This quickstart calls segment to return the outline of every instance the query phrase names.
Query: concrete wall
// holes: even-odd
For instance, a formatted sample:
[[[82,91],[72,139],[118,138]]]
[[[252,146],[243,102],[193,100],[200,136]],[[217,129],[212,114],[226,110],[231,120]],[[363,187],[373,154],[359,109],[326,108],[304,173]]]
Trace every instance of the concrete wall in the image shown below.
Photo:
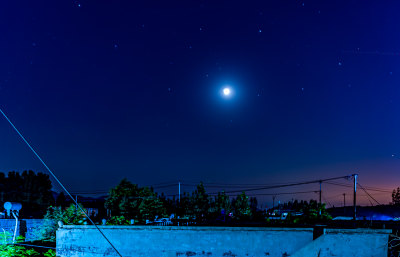
[[[100,226],[100,228],[124,257],[135,256],[147,257],[198,256],[246,257],[250,256],[257,257],[265,256],[282,257],[325,257],[329,256],[362,257],[386,257],[388,240],[391,230],[347,229],[325,229],[322,236],[313,241],[313,229],[274,228],[212,227],[164,227],[142,226]],[[86,257],[105,256],[118,256],[97,230],[92,226],[65,226],[57,230],[57,256],[65,257],[78,256]]]
[[[100,228],[124,257],[132,256],[151,257],[202,256],[251,257],[261,256],[282,257],[291,255],[313,240],[313,230],[308,228],[303,229],[283,228],[203,227],[170,227],[148,226],[100,226]],[[65,257],[78,256],[84,257],[105,256],[117,256],[111,247],[93,226],[77,226],[69,225],[57,230],[57,256]]]
[[[325,229],[324,234],[297,252],[292,257],[326,257],[335,256],[358,257],[368,256],[369,257],[388,257],[388,241],[391,230],[354,229]]]
[[[41,219],[21,219],[23,220],[19,220],[17,232],[17,236],[21,235],[25,237],[25,241],[32,241],[36,240],[41,226],[45,222]],[[14,234],[15,224],[16,223],[15,219],[0,219],[0,235],[1,241],[0,243],[3,243],[4,233],[4,232],[9,235],[13,235]]]

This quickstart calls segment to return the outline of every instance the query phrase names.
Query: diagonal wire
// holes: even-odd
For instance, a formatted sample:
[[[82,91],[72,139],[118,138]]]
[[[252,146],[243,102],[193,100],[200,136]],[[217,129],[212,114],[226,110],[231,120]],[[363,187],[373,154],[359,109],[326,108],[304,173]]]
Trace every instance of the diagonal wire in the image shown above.
[[[332,204],[323,196],[322,195],[323,200],[327,203],[328,203],[331,208],[332,206]]]
[[[93,221],[78,203],[69,192],[61,182],[55,175],[47,165],[37,153],[25,138],[19,131],[11,121],[2,110],[0,107],[0,110],[1,113],[9,123],[12,127],[26,144],[34,154],[48,171],[54,178],[57,182],[68,195],[76,205],[84,214],[88,219],[96,228],[110,245],[120,257],[122,257],[122,256],[112,243],[110,241],[100,229]]]
[[[357,183],[364,192],[373,200],[379,205],[381,205],[375,198],[371,196],[363,186],[358,183]]]

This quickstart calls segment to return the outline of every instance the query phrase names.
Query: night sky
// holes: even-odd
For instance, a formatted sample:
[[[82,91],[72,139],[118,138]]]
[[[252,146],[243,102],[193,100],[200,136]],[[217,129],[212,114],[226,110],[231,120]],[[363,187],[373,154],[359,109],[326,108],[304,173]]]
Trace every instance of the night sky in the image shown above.
[[[300,1],[296,0],[254,1],[121,1],[85,0],[40,1],[4,1],[0,10],[0,106],[69,189],[74,192],[106,191],[125,177],[136,184],[147,185],[170,181],[264,184],[320,179],[358,173],[360,184],[390,190],[400,185],[399,169],[400,165],[400,21],[398,1]],[[0,172],[29,169],[45,172],[44,168],[18,137],[3,117],[0,121]],[[351,193],[351,188],[329,187],[324,196],[334,204],[340,205],[343,192]],[[380,202],[390,202],[390,193],[371,192]],[[314,194],[298,196],[281,196],[281,200],[318,198]],[[287,192],[319,189],[317,184],[298,188],[287,188]],[[227,85],[234,93],[226,99],[220,92]],[[167,194],[177,193],[177,188],[165,188]],[[360,196],[360,203],[369,204],[367,198]],[[351,185],[351,181],[338,181]]]

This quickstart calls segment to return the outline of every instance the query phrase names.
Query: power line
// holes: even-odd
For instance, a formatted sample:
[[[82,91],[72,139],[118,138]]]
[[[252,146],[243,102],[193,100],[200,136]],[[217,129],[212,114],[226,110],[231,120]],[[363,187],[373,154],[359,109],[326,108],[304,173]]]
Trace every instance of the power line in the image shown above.
[[[358,183],[357,183],[364,192],[373,200],[379,205],[381,204],[375,199],[375,198],[371,196],[363,186]]]
[[[274,193],[259,194],[255,194],[247,195],[248,196],[263,196],[280,195],[289,195],[302,194],[313,193],[317,193],[320,191],[302,191],[298,192],[290,192]]]
[[[171,187],[175,187],[178,185],[176,184],[171,184],[167,185],[160,186],[154,187],[151,188],[155,189],[166,188]]]
[[[349,176],[343,176],[339,177],[336,177],[318,180],[307,181],[303,182],[294,183],[279,185],[265,187],[255,188],[250,188],[241,190],[231,191],[227,191],[224,193],[232,193],[245,192],[261,190],[271,189],[287,187],[302,185],[308,184],[319,183],[334,180],[346,178],[351,177]]]
[[[322,196],[323,200],[327,203],[328,203],[331,208],[332,206],[332,204],[328,201],[327,200],[324,196]]]
[[[380,188],[379,188],[368,186],[363,187],[369,190],[369,191],[373,191],[385,193],[392,193],[392,191],[387,190]],[[338,182],[325,182],[325,183],[333,185],[340,186],[344,187],[353,188],[353,185],[346,184]]]
[[[110,245],[115,251],[118,255],[122,257],[122,256],[119,252],[100,229],[92,220],[89,216],[78,203],[72,196],[69,192],[61,182],[55,175],[43,160],[37,153],[25,138],[19,131],[11,121],[2,110],[0,107],[0,111],[4,117],[21,138],[34,154],[43,165],[53,177],[56,181],[69,196],[76,205],[84,214],[88,219],[96,228]]]
[[[144,186],[151,187],[158,186],[168,184],[175,184],[175,185],[179,182],[178,180],[174,180],[174,181],[163,182],[147,185]]]

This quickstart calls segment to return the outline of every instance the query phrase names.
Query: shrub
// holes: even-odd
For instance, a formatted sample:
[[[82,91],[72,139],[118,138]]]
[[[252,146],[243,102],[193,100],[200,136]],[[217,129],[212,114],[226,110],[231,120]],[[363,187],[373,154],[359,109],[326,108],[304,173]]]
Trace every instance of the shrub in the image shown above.
[[[128,225],[131,223],[123,216],[114,216],[108,220],[106,224],[109,225]]]
[[[66,225],[81,225],[86,224],[86,217],[84,213],[73,204],[71,204],[67,209],[63,210],[62,207],[54,207],[50,206],[47,211],[46,215],[44,217],[44,223],[40,228],[38,237],[42,240],[46,240],[48,241],[55,242],[56,238],[56,231],[58,227],[58,221],[62,221]]]

